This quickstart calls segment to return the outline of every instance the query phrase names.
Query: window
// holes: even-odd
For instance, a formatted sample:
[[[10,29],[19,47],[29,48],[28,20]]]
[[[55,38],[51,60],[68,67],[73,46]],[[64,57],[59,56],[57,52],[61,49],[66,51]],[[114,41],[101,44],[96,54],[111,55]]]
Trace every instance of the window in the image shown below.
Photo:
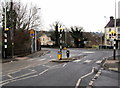
[[[120,34],[118,34],[118,38],[120,38]]]
[[[118,28],[118,31],[120,31],[120,28]]]
[[[111,32],[111,29],[109,29],[109,32]]]
[[[109,34],[109,38],[111,38],[111,34]]]

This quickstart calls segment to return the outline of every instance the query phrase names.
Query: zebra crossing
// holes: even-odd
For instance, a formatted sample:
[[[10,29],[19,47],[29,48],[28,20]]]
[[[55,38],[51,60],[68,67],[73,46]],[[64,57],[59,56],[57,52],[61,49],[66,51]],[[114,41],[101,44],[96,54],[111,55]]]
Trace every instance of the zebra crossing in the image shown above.
[[[94,60],[85,60],[77,59],[79,60],[75,60],[72,62],[77,63],[81,62],[85,63],[96,62],[94,63],[99,64],[103,61],[101,60],[96,60],[98,61]]]

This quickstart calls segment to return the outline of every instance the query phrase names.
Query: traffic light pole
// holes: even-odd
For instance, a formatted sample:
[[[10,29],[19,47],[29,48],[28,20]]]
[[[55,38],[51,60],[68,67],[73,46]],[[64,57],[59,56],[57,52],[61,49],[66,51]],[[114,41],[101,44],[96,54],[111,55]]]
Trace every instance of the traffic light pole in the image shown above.
[[[60,28],[60,51],[61,55],[60,60],[62,60],[62,28]]]
[[[114,39],[114,45],[113,49],[114,47],[113,52],[113,58],[115,61],[116,57],[116,39]]]
[[[4,58],[7,59],[7,36],[6,23],[6,0],[5,1],[5,12],[4,23],[5,24],[4,27],[5,25],[4,29],[5,27],[4,32]]]

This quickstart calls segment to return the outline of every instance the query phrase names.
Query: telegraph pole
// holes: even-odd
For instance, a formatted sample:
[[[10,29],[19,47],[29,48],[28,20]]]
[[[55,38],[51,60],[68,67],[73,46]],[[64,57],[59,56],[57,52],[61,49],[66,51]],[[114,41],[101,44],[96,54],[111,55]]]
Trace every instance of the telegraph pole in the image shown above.
[[[12,50],[11,54],[13,59],[14,55],[14,35],[13,22],[13,14],[12,16],[13,12],[13,1],[11,0],[11,8],[10,6],[11,13],[10,11],[11,18],[10,16],[11,20],[10,19],[11,23],[11,27],[10,25],[11,30],[10,34],[11,32],[11,41],[12,49],[10,50]]]

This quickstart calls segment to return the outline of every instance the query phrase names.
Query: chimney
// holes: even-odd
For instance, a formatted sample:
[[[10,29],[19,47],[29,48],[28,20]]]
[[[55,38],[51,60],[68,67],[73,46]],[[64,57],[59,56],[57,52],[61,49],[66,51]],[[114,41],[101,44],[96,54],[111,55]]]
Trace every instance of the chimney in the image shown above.
[[[112,16],[110,16],[110,20],[113,20],[115,18]]]

